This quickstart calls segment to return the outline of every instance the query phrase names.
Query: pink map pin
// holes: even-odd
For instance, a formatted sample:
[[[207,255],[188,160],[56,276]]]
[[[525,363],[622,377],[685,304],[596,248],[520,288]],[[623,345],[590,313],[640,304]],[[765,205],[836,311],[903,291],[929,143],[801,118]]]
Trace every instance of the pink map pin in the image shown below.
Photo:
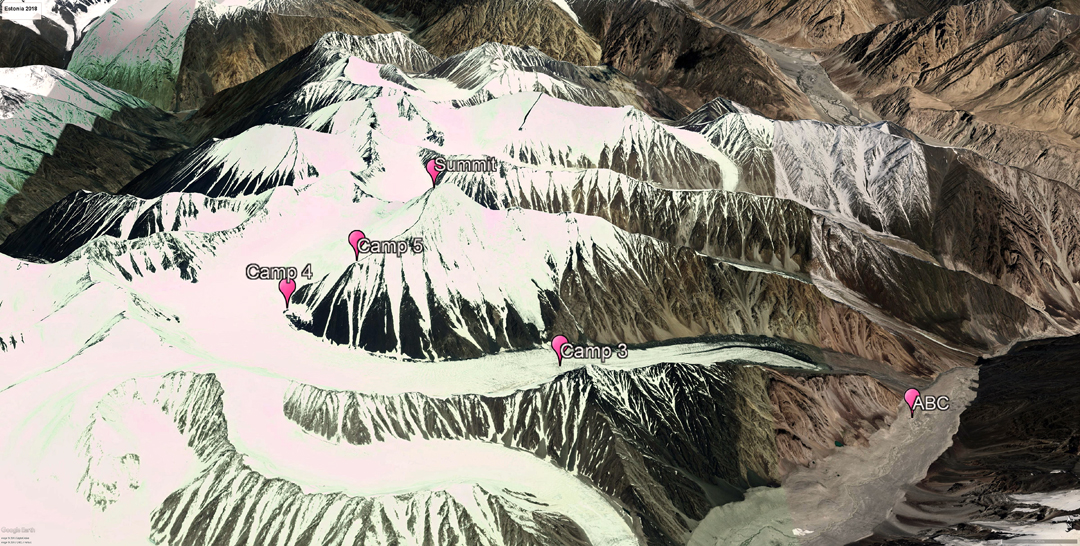
[[[348,239],[349,243],[354,250],[354,260],[358,258],[359,251],[358,249],[358,245],[361,240],[366,238],[365,234],[359,230],[355,230],[350,233]]]
[[[561,348],[569,342],[565,336],[559,335],[553,338],[551,342],[551,346],[556,353],[558,358],[559,365],[561,366],[561,364],[563,357],[561,353]]]
[[[920,395],[920,391],[916,389],[912,388],[907,390],[904,396],[905,400],[909,406],[911,410],[911,416],[913,419],[914,413],[914,409],[913,405]]]
[[[289,305],[289,301],[296,288],[296,284],[294,280],[290,279],[282,279],[279,283],[279,290],[285,298],[286,310],[287,310]]]
[[[430,176],[432,180],[433,188],[435,187],[437,177],[442,170],[439,168],[434,159],[427,161],[426,168],[427,172]]]

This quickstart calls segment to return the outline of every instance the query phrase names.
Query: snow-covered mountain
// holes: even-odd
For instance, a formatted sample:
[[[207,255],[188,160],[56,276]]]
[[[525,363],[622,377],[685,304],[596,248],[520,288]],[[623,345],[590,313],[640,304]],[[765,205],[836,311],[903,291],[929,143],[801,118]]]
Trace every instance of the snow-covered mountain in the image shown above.
[[[51,41],[61,51],[70,52],[82,38],[87,28],[115,4],[117,0],[46,0],[39,3],[41,18],[37,20],[31,19],[13,19],[13,23],[23,26]]]
[[[215,0],[120,0],[87,29],[85,37],[72,53],[69,69],[78,74],[132,94],[164,109],[183,110],[196,108],[218,91],[246,81],[306,46],[326,32],[343,31],[358,34],[390,32],[393,28],[360,6],[343,0],[323,2],[271,0],[236,2],[219,2]],[[254,48],[254,41],[265,45]]]
[[[894,331],[902,323],[901,337],[946,343],[961,351],[995,351],[1018,339],[1076,329],[1068,298],[1035,287],[1030,265],[1006,282],[992,270],[972,270],[936,252],[958,240],[953,233],[929,231],[935,180],[930,178],[923,145],[872,127],[850,128],[803,122],[770,122],[752,114],[730,113],[691,130],[660,124],[632,109],[599,108],[511,90],[477,104],[429,99],[459,92],[434,76],[391,71],[337,50],[319,72],[300,70],[297,87],[263,114],[301,126],[257,125],[231,138],[215,140],[156,165],[123,190],[143,199],[156,199],[174,192],[198,192],[217,199],[259,194],[276,187],[313,185],[377,207],[392,237],[431,241],[424,254],[370,258],[347,268],[330,265],[296,292],[292,320],[301,329],[342,344],[417,358],[459,358],[536,345],[553,329],[570,329],[593,340],[639,342],[690,335],[755,333],[833,347],[855,346],[814,320],[789,322],[779,293],[798,294],[798,307],[852,306]],[[59,260],[102,233],[136,240],[147,231],[130,222],[137,204],[116,204],[113,214],[87,217],[89,195],[72,196],[26,232],[41,233],[43,223],[87,226],[36,241],[9,238],[2,248],[11,254],[41,260]],[[499,274],[488,266],[503,249],[486,241],[491,231],[528,233],[545,218],[511,210],[492,217],[489,208],[524,207],[546,214],[572,212],[603,218],[557,220],[542,230],[558,238],[525,239],[518,266]],[[435,155],[494,157],[500,165],[495,176],[448,173],[432,192],[419,166]],[[684,294],[674,299],[645,300],[628,316],[604,297],[618,286],[628,294],[665,282]],[[787,198],[764,200],[676,190],[701,188],[743,189]],[[213,247],[219,258],[233,237],[187,240],[181,248]],[[653,204],[653,213],[632,221],[634,194]],[[588,116],[595,131],[566,134],[559,128]],[[199,277],[202,259],[184,251],[185,277]],[[686,258],[666,246],[689,247],[722,262]],[[727,320],[669,318],[672,306],[688,309],[695,317],[728,316]],[[107,267],[126,278],[147,269],[118,262]],[[715,293],[715,286],[742,285],[759,276],[754,290]],[[919,369],[917,350],[904,349],[905,368]],[[958,312],[969,324],[945,326],[940,317]],[[696,295],[700,279],[715,277],[713,292]],[[454,263],[454,276],[435,275],[432,265]],[[751,274],[724,264],[724,260],[769,271]],[[475,276],[487,279],[463,292],[462,279]],[[1051,231],[1026,243],[1038,248],[1044,237],[1069,237]],[[501,228],[481,232],[471,227],[485,222]],[[955,294],[957,299],[942,307],[941,294]],[[759,314],[775,301],[777,316]],[[747,220],[731,222],[730,206]],[[489,74],[472,85],[485,85],[498,76]],[[475,257],[458,256],[462,242]],[[695,228],[688,210],[702,215]],[[670,214],[654,203],[672,202]],[[449,224],[444,210],[459,211]],[[342,302],[341,294],[365,294]],[[386,209],[379,201],[403,203]],[[106,254],[124,251],[110,244]],[[873,334],[887,340],[896,333]]]
[[[143,101],[60,69],[42,66],[30,66],[18,68],[0,68],[0,155],[0,206],[21,189],[24,181],[35,172],[44,155],[52,153],[63,130],[70,124],[89,131],[98,117],[108,119],[123,108],[141,109],[152,107]]]
[[[849,537],[886,520],[889,497],[862,504],[871,487],[903,490],[947,447],[977,374],[964,368],[1026,341],[1080,332],[1075,189],[959,150],[930,146],[885,123],[856,127],[770,119],[729,100],[710,101],[688,115],[657,120],[655,97],[609,67],[578,67],[530,49],[491,44],[443,59],[397,32],[361,38],[332,32],[251,80],[218,94],[184,123],[197,144],[133,176],[118,193],[74,191],[19,228],[0,245],[0,286],[20,288],[0,291],[0,414],[0,436],[21,448],[0,453],[16,494],[0,498],[4,515],[41,527],[45,543],[216,543],[683,544],[722,532],[745,533],[758,516],[775,519],[777,536]],[[185,3],[152,8],[146,1],[115,6],[115,25],[99,22],[82,44],[99,59],[142,59],[114,75],[169,68],[170,51],[141,48],[142,31],[125,40],[93,41],[150,25],[182,43]],[[908,418],[900,395],[910,386],[955,397],[957,410]],[[292,13],[305,3],[210,5],[202,3],[190,15],[213,22],[258,10]],[[625,356],[559,360],[549,347],[557,334],[578,345],[627,346]],[[145,103],[100,91],[63,95],[94,116]],[[477,159],[482,168],[429,175],[426,163],[434,159]],[[792,505],[739,515],[786,482]],[[394,246],[362,255],[348,243],[352,231]],[[295,292],[250,271],[295,271]],[[812,490],[844,509],[827,514],[804,500]],[[8,109],[17,115],[35,95],[11,88]],[[832,477],[841,460],[857,479]]]
[[[151,165],[187,147],[187,141],[177,119],[136,98],[63,70],[44,66],[30,66],[0,70],[0,190],[0,238],[6,237],[73,191],[117,191],[125,183]]]

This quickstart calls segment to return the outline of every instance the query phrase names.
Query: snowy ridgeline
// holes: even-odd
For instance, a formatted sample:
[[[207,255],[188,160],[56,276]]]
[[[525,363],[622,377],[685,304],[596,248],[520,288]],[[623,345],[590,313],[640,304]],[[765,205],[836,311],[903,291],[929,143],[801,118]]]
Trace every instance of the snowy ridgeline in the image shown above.
[[[326,544],[390,543],[398,539],[417,544],[435,538],[441,543],[500,544],[591,544],[585,531],[564,514],[556,512],[530,494],[472,484],[445,485],[397,494],[349,495],[350,471],[337,465],[341,485],[332,493],[305,494],[309,483],[297,483],[253,470],[231,443],[222,400],[223,390],[212,374],[173,373],[165,376],[126,381],[98,403],[92,421],[79,442],[87,466],[80,483],[79,492],[105,515],[116,513],[149,521],[149,541],[171,544],[190,543],[211,544],[222,540],[288,543],[311,540]],[[307,442],[289,442],[286,430],[285,443],[275,445],[272,462],[283,467],[310,465],[310,460],[290,462],[293,455],[303,459]],[[314,457],[341,457],[340,464],[349,461],[350,453],[325,449]],[[446,445],[438,457],[452,457],[453,445]],[[351,464],[365,464],[363,455]],[[585,522],[586,527],[596,528],[595,522]],[[622,543],[628,543],[625,525]]]
[[[533,51],[491,45],[445,60],[426,57],[401,35],[351,39],[336,35],[322,39],[279,89],[235,89],[242,112],[222,122],[221,136],[150,168],[117,195],[72,193],[3,244],[0,284],[29,288],[0,294],[0,340],[4,375],[0,409],[13,415],[0,437],[22,439],[28,430],[56,430],[55,436],[30,435],[28,444],[53,454],[45,463],[17,452],[0,461],[31,476],[67,468],[16,515],[40,519],[33,507],[73,501],[70,542],[101,535],[97,516],[150,522],[130,527],[133,539],[178,544],[224,541],[349,543],[356,540],[483,544],[614,544],[684,542],[709,509],[774,476],[776,450],[760,371],[709,365],[726,360],[811,368],[839,353],[899,373],[925,376],[1026,339],[1070,332],[1076,328],[1075,257],[1056,249],[1075,248],[1076,221],[1054,205],[1077,199],[1068,189],[955,152],[929,148],[876,128],[774,122],[719,100],[676,124],[662,124],[633,108],[625,88],[603,85],[602,70],[556,63]],[[719,356],[713,347],[633,349],[634,358],[597,368],[567,359],[565,375],[546,344],[556,333],[583,344],[640,343],[718,334],[745,344]],[[250,264],[313,271],[284,302],[277,283],[244,276]],[[376,242],[423,240],[422,251],[356,255],[346,239],[354,229]],[[425,164],[433,158],[494,158],[494,172],[427,174]],[[984,264],[1001,247],[971,250],[977,230],[989,228],[1016,258],[1008,269]],[[412,71],[370,61],[407,50]],[[812,351],[813,358],[767,347],[778,338]],[[962,206],[976,197],[986,204],[979,216]],[[34,100],[23,90],[10,104]]]
[[[549,385],[503,397],[424,398],[411,395],[385,397],[333,392],[235,369],[217,375],[180,372],[125,381],[94,404],[89,424],[79,436],[77,453],[82,467],[77,493],[89,503],[71,516],[81,525],[102,518],[148,518],[150,540],[172,544],[258,539],[293,544],[305,537],[327,544],[353,544],[357,539],[379,544],[437,536],[445,543],[492,544],[639,544],[630,524],[639,517],[658,536],[685,537],[690,531],[683,517],[703,518],[713,504],[739,497],[739,490],[775,472],[773,434],[766,421],[754,428],[746,417],[767,410],[765,373],[739,366],[655,365],[633,370],[581,369],[563,374]],[[326,418],[339,420],[361,406],[372,435],[360,440],[354,427],[340,437]],[[352,401],[340,404],[332,399],[343,396]],[[63,380],[77,379],[65,370]]]
[[[134,97],[111,89],[63,70],[42,66],[29,66],[16,68],[0,68],[0,206],[21,189],[24,181],[37,170],[42,158],[52,152],[62,132],[67,125],[72,125],[89,131],[98,117],[107,119],[124,108],[150,108],[148,104]]]
[[[6,240],[2,251],[41,262],[83,256],[125,281],[179,268],[181,280],[212,283],[225,293],[247,290],[201,272],[211,261],[215,270],[239,269],[293,237],[316,273],[295,291],[289,316],[295,326],[337,343],[416,358],[458,358],[538,345],[555,331],[611,344],[707,334],[756,334],[778,336],[878,359],[889,353],[911,370],[928,367],[917,348],[902,345],[943,342],[963,350],[994,350],[1016,339],[1076,328],[1067,312],[1053,324],[1038,316],[1047,298],[1074,298],[1065,282],[1033,276],[1034,262],[1011,272],[975,269],[978,257],[952,253],[973,226],[958,220],[954,234],[931,231],[933,209],[924,147],[875,127],[837,127],[811,122],[774,123],[724,102],[709,105],[675,126],[662,125],[630,107],[604,108],[563,101],[505,84],[543,76],[566,83],[591,82],[588,70],[553,61],[532,50],[488,45],[429,67],[427,73],[407,73],[351,54],[386,57],[390,46],[419,59],[415,45],[399,34],[363,38],[328,35],[303,60],[294,80],[270,92],[274,104],[254,117],[238,117],[229,138],[211,140],[150,169],[124,189],[140,199],[74,194],[39,217],[29,236]],[[423,238],[427,251],[403,256],[369,255],[350,266],[343,234],[361,228],[375,240]],[[422,165],[436,157],[496,157],[494,173],[443,173],[434,189]],[[1045,240],[1063,237],[1053,213],[1020,249],[1033,260]],[[869,322],[889,321],[873,308],[884,308],[908,325],[899,334],[877,331]],[[822,326],[823,315],[842,315],[863,326],[840,332]],[[289,217],[297,207],[320,207],[319,228]],[[1032,210],[1049,210],[1044,196],[1006,196]],[[973,326],[955,330],[939,317],[968,316]],[[452,97],[482,92],[485,99],[465,107]],[[867,310],[873,319],[858,318],[829,300]],[[646,294],[637,308],[626,308],[620,294]],[[204,193],[208,198],[175,200],[174,192]],[[300,193],[268,197],[281,186],[294,186]],[[496,72],[478,59],[500,60],[505,68]],[[1066,277],[1069,257],[1058,256],[1061,276]],[[941,294],[956,295],[943,310],[937,300]],[[1002,223],[1017,207],[1001,205]],[[940,267],[976,272],[978,280]],[[591,130],[566,132],[575,123]],[[1060,199],[1074,197],[1050,187]],[[512,249],[516,260],[501,259]]]

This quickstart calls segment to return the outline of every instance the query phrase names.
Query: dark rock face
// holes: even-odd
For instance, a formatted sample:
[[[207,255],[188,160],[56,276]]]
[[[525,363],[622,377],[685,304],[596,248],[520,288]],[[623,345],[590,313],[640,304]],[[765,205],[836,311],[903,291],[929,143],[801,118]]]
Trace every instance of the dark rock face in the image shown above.
[[[28,222],[10,236],[0,247],[0,251],[10,256],[17,256],[30,261],[54,261],[56,257],[69,255],[88,242],[101,235],[120,236],[118,227],[123,218],[137,206],[134,198],[127,198],[124,203],[118,202],[122,199],[105,193],[92,193],[85,191],[75,191],[60,199],[45,211],[32,216]],[[3,213],[19,215],[25,203],[33,203],[30,198],[20,198],[21,193],[11,200],[15,206],[6,208]],[[58,228],[65,233],[64,240],[54,238],[58,230],[49,228]],[[95,218],[95,222],[85,221],[91,217]]]
[[[7,20],[0,20],[0,68],[33,65],[44,65],[56,67],[62,67],[66,64],[64,50],[35,32],[23,26]]]
[[[599,39],[603,50],[603,59],[628,75],[642,79],[658,87],[690,108],[697,108],[719,96],[744,104],[774,119],[800,119],[817,117],[808,99],[765,53],[742,38],[711,23],[681,3],[638,0],[627,2],[610,2],[602,0],[579,0],[571,3],[583,26]]]
[[[279,11],[260,11],[244,9],[217,17],[206,14],[194,18],[186,33],[184,52],[176,82],[176,100],[171,109],[176,111],[198,109],[218,92],[250,80],[312,44],[325,34],[332,32],[360,35],[388,33],[394,30],[390,25],[358,4],[344,0],[330,0],[311,4],[296,2]]]
[[[978,538],[978,528],[969,521],[1035,523],[1048,521],[1063,514],[1062,510],[1043,508],[1024,512],[1012,510],[1020,503],[1010,499],[1008,495],[1080,489],[1077,466],[1080,461],[1080,393],[1074,380],[1080,360],[1080,337],[1021,343],[1006,355],[980,361],[978,396],[962,415],[952,445],[930,468],[926,478],[909,490],[903,503],[897,507],[898,515],[881,525],[867,544],[905,544],[897,535],[915,535],[920,541],[935,537],[953,536]]]
[[[681,544],[690,531],[685,518],[701,520],[712,506],[739,499],[744,489],[776,482],[776,449],[770,424],[751,416],[769,411],[766,395],[766,374],[761,369],[724,365],[705,367],[671,364],[625,372],[584,367],[564,374],[550,383],[503,397],[472,396],[433,398],[417,394],[386,396],[325,390],[295,383],[286,396],[284,414],[304,429],[332,441],[360,445],[375,444],[390,439],[445,439],[486,441],[529,452],[583,478],[626,508],[641,524],[649,544]],[[621,402],[627,395],[636,401],[632,409]]]
[[[187,148],[188,143],[176,119],[159,111],[126,109],[113,114],[110,119],[96,118],[90,132],[71,124],[65,127],[52,153],[44,157],[36,172],[25,181],[20,191],[7,201],[0,215],[0,252],[10,255],[28,256],[32,253],[27,245],[36,246],[19,236],[12,237],[13,242],[8,243],[6,239],[37,216],[72,192],[87,191],[116,193],[124,184],[155,164]]]
[[[385,18],[411,30],[411,36],[424,47],[436,55],[447,57],[490,43],[535,47],[552,58],[586,66],[597,65],[602,54],[599,45],[565,11],[549,0],[511,0],[455,1],[434,3],[412,0],[360,0],[364,5]]]
[[[1075,142],[1080,126],[1073,104],[1080,84],[1080,65],[1076,48],[1080,17],[1049,8],[1019,14],[1005,0],[984,0],[941,10],[923,18],[897,21],[853,37],[833,50],[821,63],[840,87],[871,103],[878,114],[922,134],[954,145],[969,147],[995,161],[1018,166],[1077,187],[1076,168],[1080,154]]]

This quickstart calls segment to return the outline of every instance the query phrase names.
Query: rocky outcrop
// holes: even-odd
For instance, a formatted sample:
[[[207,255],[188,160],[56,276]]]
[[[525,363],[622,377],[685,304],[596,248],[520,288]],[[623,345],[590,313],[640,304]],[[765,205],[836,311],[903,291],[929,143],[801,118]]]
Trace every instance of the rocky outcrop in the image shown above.
[[[705,0],[696,2],[697,10],[714,21],[746,30],[755,35],[773,42],[799,48],[819,48],[836,46],[854,35],[867,32],[879,25],[893,20],[893,14],[884,3],[876,0],[807,0],[784,3],[767,0],[755,0],[747,2],[734,2],[727,0]]]
[[[746,488],[776,482],[775,446],[769,422],[760,418],[770,410],[765,394],[767,374],[760,369],[728,365],[699,366],[672,364],[620,372],[591,366],[562,374],[549,384],[503,396],[461,396],[433,398],[413,393],[391,396],[325,390],[305,385],[293,385],[285,397],[285,415],[307,431],[335,443],[366,445],[392,440],[431,439],[468,440],[493,443],[528,452],[583,479],[621,504],[638,520],[651,544],[680,543],[690,530],[685,519],[701,520],[712,505],[739,498]],[[632,409],[619,402],[629,395],[638,401]]]
[[[895,408],[901,401],[900,395],[868,376],[850,375],[790,376],[770,370],[768,392],[777,434],[777,454],[782,476],[799,466],[807,467],[841,449],[867,447],[869,435],[891,425],[896,416]]]
[[[193,110],[199,108],[218,92],[249,80],[312,44],[328,32],[340,32],[359,36],[393,32],[393,27],[356,3],[345,0],[333,0],[311,3],[296,2],[271,11],[237,8],[218,15],[209,10],[199,10],[185,33],[185,46],[176,80],[175,102],[169,106],[174,110]]]
[[[580,18],[583,26],[599,39],[603,52],[603,59],[631,77],[643,79],[658,87],[693,110],[719,96],[736,101],[775,119],[797,119],[818,117],[808,99],[790,79],[782,73],[775,61],[747,40],[712,23],[682,3],[675,1],[634,0],[627,2],[596,0],[577,0],[569,3]]]
[[[1080,447],[1077,418],[1080,399],[1072,382],[1061,379],[1075,374],[1080,355],[1080,340],[1074,337],[1021,344],[1005,355],[980,361],[978,396],[960,418],[960,426],[949,449],[931,466],[925,478],[908,491],[903,501],[894,508],[895,514],[879,526],[867,544],[909,544],[911,540],[943,542],[954,537],[978,539],[994,532],[1032,533],[1052,522],[1069,521],[1060,517],[1075,512],[1053,501],[1056,492],[1059,498],[1075,497],[1080,481],[1077,477]],[[1043,527],[1046,536],[1060,537],[1068,528],[1064,525]]]
[[[1073,107],[1080,85],[1080,66],[1077,59],[1077,42],[1080,38],[1080,17],[1049,8],[1018,14],[1004,0],[985,0],[941,10],[925,18],[896,21],[846,41],[821,62],[835,82],[842,88],[873,104],[876,113],[924,135],[952,145],[969,147],[998,162],[1030,169],[1039,174],[1078,186],[1075,169],[1079,157],[1075,139],[1080,132],[1080,121]]]
[[[31,65],[44,65],[56,67],[63,67],[66,63],[64,50],[28,28],[8,20],[0,20],[0,67],[17,67]]]

